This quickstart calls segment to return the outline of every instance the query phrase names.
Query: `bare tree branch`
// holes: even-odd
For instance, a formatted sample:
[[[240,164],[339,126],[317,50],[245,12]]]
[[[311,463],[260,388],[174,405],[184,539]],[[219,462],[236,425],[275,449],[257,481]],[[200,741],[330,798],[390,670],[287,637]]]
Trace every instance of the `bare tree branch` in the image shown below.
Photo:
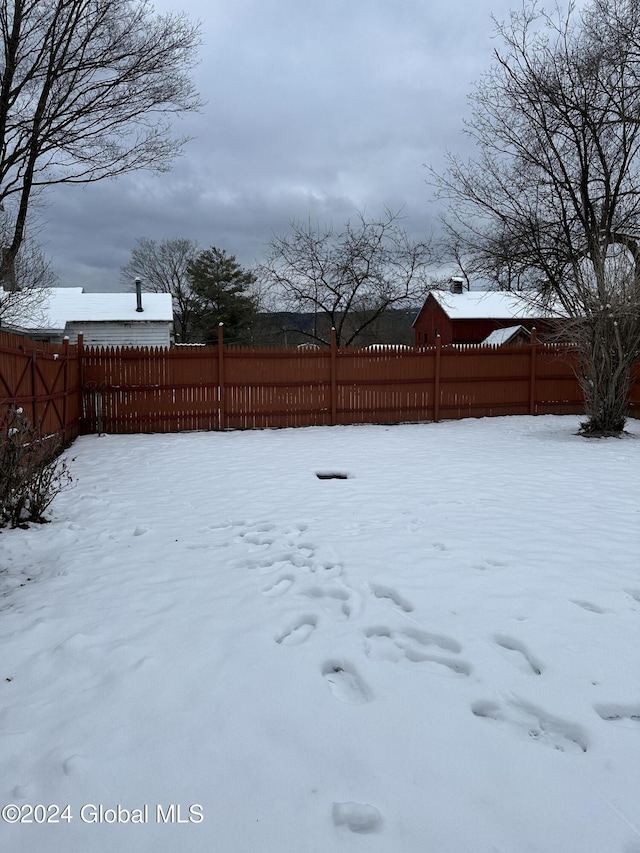
[[[0,258],[0,277],[5,278],[23,241],[31,197],[38,189],[60,183],[90,183],[143,168],[165,171],[186,140],[171,134],[170,115],[198,109],[200,102],[189,75],[199,41],[199,28],[182,13],[157,15],[146,0],[0,0],[0,38],[4,55],[0,80],[0,206],[13,217],[12,235]]]
[[[449,202],[448,233],[451,244],[462,249],[467,267],[506,288],[520,288],[554,306],[565,318],[564,326],[580,353],[579,377],[585,391],[589,418],[582,427],[587,434],[617,434],[624,426],[632,365],[640,355],[640,51],[640,7],[632,0],[594,0],[579,13],[572,5],[567,13],[547,13],[533,0],[496,28],[502,47],[496,51],[494,63],[472,94],[473,113],[466,130],[476,144],[477,155],[467,163],[450,154],[446,173],[433,176],[440,196]]]
[[[339,345],[353,344],[363,332],[390,308],[414,305],[423,297],[426,289],[425,267],[432,257],[430,246],[425,242],[413,242],[400,225],[400,213],[386,210],[380,219],[367,219],[359,213],[354,222],[349,221],[339,233],[331,225],[292,222],[290,235],[274,236],[267,243],[268,253],[267,262],[259,267],[258,274],[278,294],[280,301],[292,310],[313,312],[317,319],[309,338],[328,344],[328,332],[334,327]],[[327,318],[323,325],[317,322],[319,317]]]
[[[174,335],[177,342],[192,343],[195,325],[196,302],[187,272],[189,266],[200,252],[197,242],[184,238],[172,238],[160,242],[147,238],[139,238],[133,248],[130,261],[121,268],[120,279],[128,287],[135,289],[135,279],[139,277],[143,289],[151,292],[168,293],[172,296],[174,316]]]

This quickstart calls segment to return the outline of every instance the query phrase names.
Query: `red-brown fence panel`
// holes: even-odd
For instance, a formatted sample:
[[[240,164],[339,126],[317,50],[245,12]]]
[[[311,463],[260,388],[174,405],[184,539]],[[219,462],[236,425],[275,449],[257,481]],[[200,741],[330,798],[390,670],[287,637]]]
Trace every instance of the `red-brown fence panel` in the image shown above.
[[[42,435],[58,434],[65,443],[72,441],[79,433],[81,399],[77,347],[64,344],[53,344],[31,341],[22,337],[0,331],[0,407],[13,406],[23,408],[31,423],[38,428]]]
[[[218,355],[216,349],[199,347],[149,348],[95,348],[85,349],[81,348],[84,395],[84,413],[83,432],[135,433],[140,432],[171,432],[219,429],[218,394],[219,390]]]
[[[365,348],[347,348],[338,352],[336,363],[337,383],[337,403],[336,422],[342,424],[365,423],[384,423],[433,420],[434,415],[435,373],[435,350],[416,351],[412,349],[390,348],[369,349]]]
[[[217,347],[129,348],[84,348],[80,339],[77,347],[36,343],[0,332],[0,405],[21,405],[45,433],[60,433],[69,441],[80,431],[122,433],[261,428],[340,424],[412,422],[501,415],[582,413],[583,396],[574,372],[574,357],[566,347],[531,342],[530,346],[435,346],[423,349],[397,348],[336,348],[334,336],[330,348],[286,349],[225,347],[221,331]],[[630,414],[640,414],[640,364],[630,396]]]
[[[564,347],[548,345],[538,347],[537,357],[536,402],[534,414],[580,414],[584,412],[584,397],[574,370],[576,364],[574,355]]]
[[[224,396],[224,428],[241,429],[299,426],[326,425],[331,423],[331,355],[329,349],[251,349],[231,347],[224,349],[224,377],[221,392]]]

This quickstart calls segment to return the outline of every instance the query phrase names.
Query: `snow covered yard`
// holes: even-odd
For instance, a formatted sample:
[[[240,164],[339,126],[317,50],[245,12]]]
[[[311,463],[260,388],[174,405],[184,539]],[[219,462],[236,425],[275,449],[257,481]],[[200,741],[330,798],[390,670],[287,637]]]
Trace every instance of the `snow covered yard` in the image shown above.
[[[14,853],[140,853],[329,853],[640,853],[640,423],[631,422],[622,440],[588,441],[575,436],[577,417],[512,418],[427,425],[341,427],[242,433],[83,437],[71,449],[75,487],[53,502],[51,525],[0,533],[0,801],[25,818],[34,804],[70,806],[58,823],[0,823],[0,850]],[[348,479],[318,479],[317,472],[348,474]]]

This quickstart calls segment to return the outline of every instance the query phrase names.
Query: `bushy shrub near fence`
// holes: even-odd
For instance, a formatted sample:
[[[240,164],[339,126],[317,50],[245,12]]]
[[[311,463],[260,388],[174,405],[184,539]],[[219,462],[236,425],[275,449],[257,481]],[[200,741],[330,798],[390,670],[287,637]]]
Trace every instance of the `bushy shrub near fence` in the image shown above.
[[[59,436],[42,436],[37,428],[30,423],[22,408],[7,407],[0,422],[0,526],[9,525],[13,527],[26,525],[30,522],[45,523],[44,513],[57,495],[71,484],[72,478],[66,461],[60,458],[62,446]]]

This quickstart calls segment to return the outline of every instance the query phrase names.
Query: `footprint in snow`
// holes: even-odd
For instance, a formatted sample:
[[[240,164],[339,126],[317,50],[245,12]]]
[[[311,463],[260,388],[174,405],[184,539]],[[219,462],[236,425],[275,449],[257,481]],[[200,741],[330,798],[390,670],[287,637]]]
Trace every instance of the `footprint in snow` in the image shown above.
[[[363,704],[369,702],[372,697],[371,692],[352,665],[343,661],[330,660],[326,662],[322,669],[322,673],[333,695],[339,700],[348,704]]]
[[[308,527],[308,525],[301,523],[291,525],[283,529],[282,533],[291,540],[300,537],[302,533],[306,531]]]
[[[640,724],[640,704],[636,705],[614,704],[600,704],[593,707],[597,714],[605,721],[629,721],[635,724]]]
[[[542,675],[542,666],[538,660],[531,654],[523,643],[516,639],[505,635],[494,635],[493,639],[497,646],[506,651],[515,654],[513,655],[516,665],[528,672],[538,675]]]
[[[472,670],[470,664],[463,660],[433,652],[429,647],[435,646],[440,649],[458,654],[462,647],[453,639],[418,629],[408,629],[393,631],[385,626],[375,626],[365,630],[365,653],[370,659],[380,661],[399,662],[405,660],[411,663],[425,664],[435,672],[469,676]]]
[[[263,595],[270,597],[278,597],[284,594],[293,585],[295,578],[290,574],[284,574],[276,579],[275,581],[262,589]]]
[[[382,819],[379,811],[374,806],[352,802],[333,803],[332,816],[334,825],[338,827],[344,827],[352,832],[364,834],[380,831],[382,827]]]
[[[391,602],[396,607],[402,611],[408,613],[413,611],[414,609],[413,605],[409,602],[395,590],[389,587],[370,583],[369,588],[376,598],[387,600]]]
[[[302,594],[307,597],[317,600],[328,614],[334,618],[345,620],[349,618],[351,614],[351,607],[349,603],[349,593],[345,590],[339,587],[331,587],[323,588],[316,586],[305,589]]]
[[[489,701],[480,701],[473,704],[471,708],[473,714],[477,717],[499,723],[530,739],[559,751],[577,753],[586,753],[588,745],[586,736],[580,727],[552,715],[527,702],[517,700],[505,703],[501,706],[497,703]]]
[[[268,574],[288,568],[300,569],[306,572],[310,572],[314,571],[314,564],[312,560],[303,556],[296,551],[288,551],[271,557],[266,557],[259,559],[241,559],[234,562],[235,567],[239,569],[247,569],[252,571],[256,571],[260,574]]]
[[[476,564],[472,567],[479,571],[489,571],[495,569],[500,569],[508,567],[508,563],[492,559],[485,559],[482,563]]]
[[[21,785],[14,787],[11,793],[11,800],[25,800],[29,798],[29,786]]]
[[[316,616],[311,615],[309,616],[303,616],[275,638],[276,643],[284,645],[298,645],[306,641],[315,629],[317,625],[318,620]]]
[[[581,600],[571,600],[571,604],[572,603],[581,608],[587,611],[599,614],[603,614],[608,612],[607,610],[597,605],[587,601]]]
[[[241,535],[242,541],[257,548],[264,547],[264,546],[268,547],[275,543],[277,537],[271,536],[266,536],[262,534],[254,532],[249,532]]]

